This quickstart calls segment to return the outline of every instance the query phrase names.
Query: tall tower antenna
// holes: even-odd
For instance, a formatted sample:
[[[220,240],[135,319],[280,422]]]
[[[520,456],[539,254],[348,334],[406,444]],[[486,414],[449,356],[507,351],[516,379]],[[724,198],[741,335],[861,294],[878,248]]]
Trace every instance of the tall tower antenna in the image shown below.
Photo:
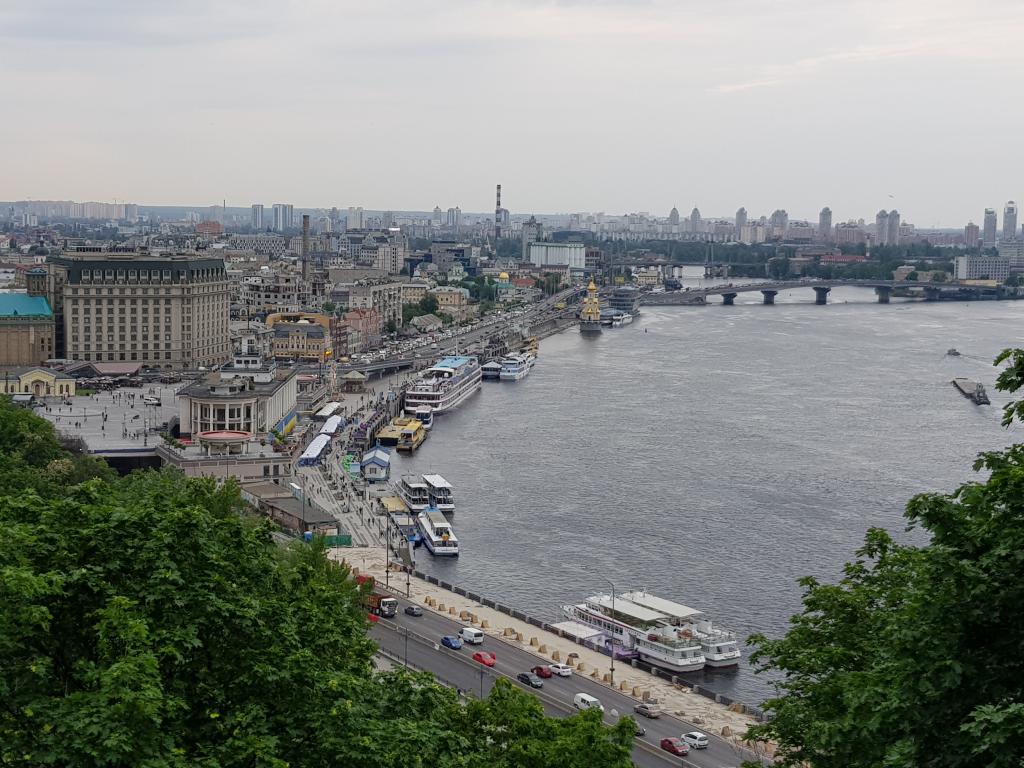
[[[501,184],[499,183],[496,187],[496,199],[495,222],[495,227],[494,231],[495,235],[495,248],[497,248],[497,242],[501,235],[501,216],[502,212],[501,205]]]

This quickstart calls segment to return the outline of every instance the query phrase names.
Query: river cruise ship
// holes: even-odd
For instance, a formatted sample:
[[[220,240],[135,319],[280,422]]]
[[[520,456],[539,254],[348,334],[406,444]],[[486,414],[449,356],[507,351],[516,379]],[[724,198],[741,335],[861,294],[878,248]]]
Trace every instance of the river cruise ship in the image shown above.
[[[702,612],[684,605],[651,594],[642,590],[623,593],[622,598],[665,615],[672,625],[689,632],[700,642],[707,667],[726,667],[738,664],[741,654],[735,634],[730,631],[717,627],[704,617]]]
[[[503,358],[501,362],[500,379],[504,381],[517,381],[526,377],[529,373],[533,366],[533,359],[531,355],[523,353],[516,353]]]
[[[429,505],[436,508],[442,512],[450,514],[455,511],[455,500],[452,486],[444,477],[438,474],[426,474],[421,477],[427,488]]]
[[[444,413],[457,406],[480,388],[482,376],[481,369],[476,357],[464,356],[449,356],[441,359],[434,365],[422,372],[417,380],[405,394],[405,411],[425,405],[430,406],[435,414]]]
[[[673,672],[689,672],[701,670],[706,663],[701,644],[690,628],[677,626],[664,614],[623,598],[602,594],[587,597],[585,603],[563,606],[563,613],[571,620],[599,630],[614,643],[627,651],[635,653],[641,660]]]
[[[409,509],[415,514],[426,509],[430,504],[429,487],[420,475],[409,474],[402,476],[396,487],[396,492]]]
[[[436,556],[459,556],[458,540],[453,531],[451,524],[440,511],[434,508],[428,508],[417,515],[417,523],[424,544],[431,553]]]

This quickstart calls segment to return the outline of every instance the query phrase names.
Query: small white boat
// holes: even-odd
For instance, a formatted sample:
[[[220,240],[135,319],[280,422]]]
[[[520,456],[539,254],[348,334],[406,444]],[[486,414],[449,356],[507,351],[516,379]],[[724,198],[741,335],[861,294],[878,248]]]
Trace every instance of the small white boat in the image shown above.
[[[425,474],[422,478],[427,487],[428,491],[429,505],[436,508],[442,512],[452,514],[455,510],[455,503],[453,489],[450,483],[442,476],[438,474]]]
[[[429,405],[419,405],[414,410],[414,418],[421,422],[422,426],[425,430],[430,430],[432,426],[433,410]]]
[[[403,475],[396,488],[398,495],[412,512],[420,512],[426,509],[430,505],[429,488],[423,478],[417,475]]]
[[[417,515],[417,525],[421,533],[423,542],[431,553],[436,556],[459,556],[459,544],[451,525],[441,512],[434,508],[428,508]]]
[[[501,362],[495,361],[491,361],[481,366],[482,376],[483,380],[499,380],[502,368]]]

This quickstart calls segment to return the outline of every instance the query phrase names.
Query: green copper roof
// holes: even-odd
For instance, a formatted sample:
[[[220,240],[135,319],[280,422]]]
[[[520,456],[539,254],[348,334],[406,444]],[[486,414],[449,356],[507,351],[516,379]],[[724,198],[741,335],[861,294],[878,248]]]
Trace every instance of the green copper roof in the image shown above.
[[[39,296],[30,296],[20,293],[0,293],[0,316],[4,317],[21,316],[52,317],[51,309],[46,298]]]

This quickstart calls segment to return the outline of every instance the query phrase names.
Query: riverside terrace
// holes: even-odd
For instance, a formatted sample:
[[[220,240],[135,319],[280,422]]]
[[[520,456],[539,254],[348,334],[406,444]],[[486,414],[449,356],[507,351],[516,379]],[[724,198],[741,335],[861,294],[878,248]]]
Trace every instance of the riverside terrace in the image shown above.
[[[948,283],[916,282],[888,280],[856,279],[805,279],[794,281],[774,281],[737,285],[731,284],[659,294],[647,294],[642,297],[641,304],[650,306],[706,304],[709,296],[721,296],[723,305],[732,305],[738,293],[760,291],[763,295],[763,304],[774,305],[776,295],[781,291],[809,288],[815,292],[815,303],[819,305],[827,304],[828,295],[833,287],[861,287],[874,289],[880,303],[888,303],[893,292],[906,290],[913,295],[928,301],[936,301],[946,298],[959,300],[996,299],[1015,299],[1024,297],[1017,288],[998,286],[994,287]]]

